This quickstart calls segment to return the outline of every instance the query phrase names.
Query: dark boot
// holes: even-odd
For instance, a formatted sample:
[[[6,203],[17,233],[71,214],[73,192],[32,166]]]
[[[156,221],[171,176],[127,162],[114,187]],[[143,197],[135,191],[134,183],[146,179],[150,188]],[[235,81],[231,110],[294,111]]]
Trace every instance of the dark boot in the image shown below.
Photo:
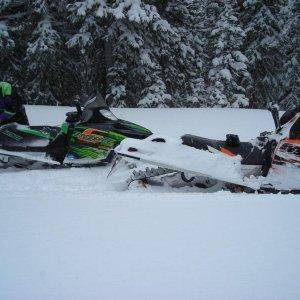
[[[47,147],[46,154],[46,155],[52,157],[50,158],[56,161],[57,161],[62,164],[69,149],[69,140],[67,135],[62,133],[61,133],[57,135],[55,139],[51,141]]]

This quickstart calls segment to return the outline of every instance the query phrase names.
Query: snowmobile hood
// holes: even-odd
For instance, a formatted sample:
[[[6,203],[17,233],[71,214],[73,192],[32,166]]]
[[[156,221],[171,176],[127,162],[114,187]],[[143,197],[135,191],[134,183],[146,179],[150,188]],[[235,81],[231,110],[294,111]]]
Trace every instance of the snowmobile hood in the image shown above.
[[[97,96],[87,101],[83,108],[81,120],[80,124],[100,124],[97,126],[104,127],[109,126],[113,127],[109,130],[117,131],[116,132],[125,136],[139,139],[143,139],[147,137],[153,133],[146,128],[137,124],[127,121],[119,119],[112,113],[110,109],[105,102],[102,96],[99,93]]]
[[[125,136],[127,137],[139,139],[143,139],[148,137],[148,136],[152,135],[152,132],[148,129],[135,123],[119,119],[115,122],[114,126],[118,133],[120,133]]]

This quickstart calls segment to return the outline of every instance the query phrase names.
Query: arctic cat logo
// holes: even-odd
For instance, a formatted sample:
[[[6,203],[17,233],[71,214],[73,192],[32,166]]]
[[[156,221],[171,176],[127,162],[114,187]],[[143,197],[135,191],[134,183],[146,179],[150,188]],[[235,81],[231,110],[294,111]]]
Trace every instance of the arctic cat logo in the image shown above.
[[[114,148],[116,146],[117,142],[116,140],[107,136],[107,132],[95,129],[89,128],[81,132],[74,132],[73,137],[77,138],[77,142],[85,144],[90,144],[90,146],[100,149],[106,150],[110,150]]]
[[[79,141],[88,143],[97,144],[103,139],[103,136],[96,135],[90,134],[89,135],[82,133],[74,133],[74,134]]]
[[[92,129],[88,129],[83,132],[84,133],[76,132],[74,133],[74,137],[76,138],[78,142],[80,142],[84,144],[91,144],[91,146],[100,149],[108,150],[112,149],[116,146],[117,142],[113,139],[109,137],[106,137],[106,132],[101,131]]]
[[[4,130],[3,133],[4,134],[9,137],[15,140],[20,142],[21,141],[24,139],[20,136],[19,136],[16,134],[7,130]]]

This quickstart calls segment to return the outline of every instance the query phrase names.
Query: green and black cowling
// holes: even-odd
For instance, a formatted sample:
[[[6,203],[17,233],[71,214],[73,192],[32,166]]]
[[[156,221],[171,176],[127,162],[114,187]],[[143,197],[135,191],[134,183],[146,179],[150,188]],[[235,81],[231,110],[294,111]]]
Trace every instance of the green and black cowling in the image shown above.
[[[80,107],[77,106],[77,112],[68,116],[72,117],[62,126],[62,138],[59,143],[63,144],[62,148],[66,148],[65,142],[68,141],[67,147],[68,151],[65,153],[59,153],[57,160],[66,163],[73,162],[74,164],[81,163],[98,162],[109,163],[114,155],[114,149],[121,141],[127,137],[139,139],[144,139],[153,133],[151,131],[139,125],[123,120],[118,119],[110,110],[104,102],[103,98],[99,95],[87,101],[82,112]],[[55,140],[52,144],[55,146]],[[75,123],[71,119],[75,119]]]
[[[0,156],[4,154],[12,156],[24,157],[23,152],[32,153],[32,160],[39,155],[44,153],[44,158],[49,158],[65,165],[72,166],[103,164],[110,162],[114,155],[114,149],[121,141],[127,137],[139,139],[144,139],[153,133],[149,130],[136,124],[116,118],[100,98],[94,97],[85,104],[83,111],[77,107],[77,112],[72,112],[67,114],[67,118],[61,127],[41,126],[28,126],[15,123],[10,124],[0,127]],[[18,164],[20,167],[20,161],[18,158]]]
[[[123,140],[128,137],[139,139],[144,139],[153,133],[145,128],[136,124],[122,120],[116,119],[118,120],[106,120],[101,122],[85,123],[80,123],[74,126],[74,129],[68,129],[72,131],[70,137],[68,151],[66,155],[67,162],[84,159],[101,161],[104,163],[110,162],[114,154],[113,150]]]

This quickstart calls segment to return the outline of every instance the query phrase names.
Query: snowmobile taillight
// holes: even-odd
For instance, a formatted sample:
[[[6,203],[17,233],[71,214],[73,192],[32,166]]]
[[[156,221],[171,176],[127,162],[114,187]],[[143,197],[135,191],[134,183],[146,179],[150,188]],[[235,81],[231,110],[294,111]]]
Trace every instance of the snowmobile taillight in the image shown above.
[[[136,152],[139,150],[135,149],[137,148],[131,147],[129,149],[128,147],[128,152]]]
[[[155,142],[166,143],[166,140],[163,138],[155,138],[150,141]]]

